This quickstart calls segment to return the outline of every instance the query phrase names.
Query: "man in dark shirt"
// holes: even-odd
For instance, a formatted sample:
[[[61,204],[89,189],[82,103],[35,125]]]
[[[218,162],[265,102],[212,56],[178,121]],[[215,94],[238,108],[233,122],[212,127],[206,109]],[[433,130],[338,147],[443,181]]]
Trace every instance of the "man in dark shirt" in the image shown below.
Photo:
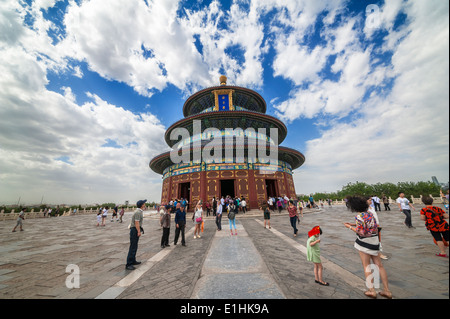
[[[176,209],[175,214],[175,221],[176,227],[175,232],[174,245],[177,245],[178,239],[181,231],[181,240],[182,246],[186,246],[185,241],[185,234],[186,216],[185,207],[181,205],[180,207]]]
[[[173,207],[171,206],[166,206],[166,211],[162,217],[161,218],[161,222],[163,230],[163,232],[161,242],[161,248],[170,247],[169,242],[170,227],[171,219],[171,212],[173,211]],[[177,203],[177,208],[181,206],[181,204]]]

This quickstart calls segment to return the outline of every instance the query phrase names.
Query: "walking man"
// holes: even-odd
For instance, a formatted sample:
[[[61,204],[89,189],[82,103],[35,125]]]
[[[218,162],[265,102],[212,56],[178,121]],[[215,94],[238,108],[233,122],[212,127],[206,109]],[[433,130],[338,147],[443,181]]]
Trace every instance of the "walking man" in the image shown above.
[[[375,211],[381,211],[380,199],[377,195],[373,195],[372,198],[373,204],[374,202]]]
[[[16,225],[13,229],[12,232],[15,232],[17,227],[19,226],[20,231],[23,231],[22,224],[23,224],[22,222],[25,218],[24,219],[24,214],[26,210],[26,208],[22,208],[21,212],[20,212],[18,217],[17,220]]]
[[[406,217],[404,223],[408,228],[416,228],[412,226],[411,212],[410,207],[414,209],[416,209],[414,207],[405,196],[406,195],[402,192],[397,193],[399,196],[396,201],[400,211],[404,213]]]
[[[145,210],[145,204],[147,200],[139,200],[137,203],[137,208],[133,215],[131,219],[130,230],[130,245],[128,254],[127,258],[126,269],[129,270],[133,270],[135,269],[134,265],[140,264],[141,262],[136,261],[136,255],[138,247],[138,242],[140,237],[143,232],[142,224],[143,222],[143,210]]]
[[[247,210],[245,198],[242,198],[241,202],[240,203],[240,204],[242,208],[243,213],[245,214]]]

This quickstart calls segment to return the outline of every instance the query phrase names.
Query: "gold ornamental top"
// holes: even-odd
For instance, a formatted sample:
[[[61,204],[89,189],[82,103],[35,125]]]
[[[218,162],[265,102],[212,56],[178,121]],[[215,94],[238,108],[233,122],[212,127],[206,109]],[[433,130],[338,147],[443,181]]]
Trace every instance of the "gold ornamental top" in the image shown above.
[[[228,78],[224,75],[222,75],[222,77],[221,75],[219,79],[220,81],[220,85],[226,85],[227,79]]]

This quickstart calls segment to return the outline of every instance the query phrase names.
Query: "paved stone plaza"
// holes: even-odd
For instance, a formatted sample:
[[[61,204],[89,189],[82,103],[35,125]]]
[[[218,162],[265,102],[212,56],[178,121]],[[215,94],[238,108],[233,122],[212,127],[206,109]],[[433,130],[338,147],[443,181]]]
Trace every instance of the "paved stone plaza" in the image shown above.
[[[245,215],[237,214],[237,236],[230,236],[227,216],[222,219],[222,232],[216,231],[214,220],[210,217],[206,219],[203,236],[199,239],[193,239],[193,226],[188,215],[186,247],[173,245],[175,226],[173,220],[170,236],[171,247],[160,249],[161,232],[156,215],[147,212],[144,221],[145,234],[140,238],[137,259],[143,262],[133,271],[125,270],[125,262],[128,250],[130,213],[125,214],[123,223],[107,221],[106,227],[96,227],[96,215],[88,215],[29,219],[24,221],[24,231],[11,232],[16,221],[0,221],[0,299],[42,298],[47,299],[148,299],[353,299],[367,299],[364,295],[365,286],[363,269],[357,252],[353,247],[355,235],[343,226],[342,222],[352,222],[354,214],[342,206],[325,207],[321,209],[305,210],[299,229],[299,235],[294,238],[287,213],[272,213],[271,229],[264,229],[262,214],[255,210]],[[449,259],[435,256],[438,250],[424,224],[419,218],[420,204],[413,213],[413,224],[417,229],[408,229],[403,225],[404,215],[392,204],[394,210],[378,212],[383,229],[382,234],[383,251],[390,258],[383,263],[387,271],[391,290],[395,299],[449,299]],[[314,283],[313,265],[305,259],[307,233],[314,225],[320,225],[324,231],[320,245],[324,271],[324,280],[331,284],[327,287]],[[68,288],[65,281],[73,275],[69,264],[79,268],[79,288]]]

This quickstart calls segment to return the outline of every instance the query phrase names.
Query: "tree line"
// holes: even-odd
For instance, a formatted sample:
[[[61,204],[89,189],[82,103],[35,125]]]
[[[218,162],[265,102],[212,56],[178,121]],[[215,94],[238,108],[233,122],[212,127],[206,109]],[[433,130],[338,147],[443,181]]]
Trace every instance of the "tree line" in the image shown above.
[[[370,184],[363,182],[357,182],[355,183],[350,182],[337,192],[325,193],[320,192],[312,194],[315,200],[324,200],[328,199],[335,200],[341,200],[348,196],[356,195],[369,196],[376,195],[381,198],[383,194],[393,199],[397,198],[400,191],[404,192],[407,197],[413,196],[418,198],[422,195],[431,195],[434,197],[439,197],[440,193],[441,187],[429,181],[427,182],[398,182],[397,184],[386,182],[388,183],[382,183]],[[308,200],[310,194],[307,195],[303,194],[297,196],[299,200]]]

